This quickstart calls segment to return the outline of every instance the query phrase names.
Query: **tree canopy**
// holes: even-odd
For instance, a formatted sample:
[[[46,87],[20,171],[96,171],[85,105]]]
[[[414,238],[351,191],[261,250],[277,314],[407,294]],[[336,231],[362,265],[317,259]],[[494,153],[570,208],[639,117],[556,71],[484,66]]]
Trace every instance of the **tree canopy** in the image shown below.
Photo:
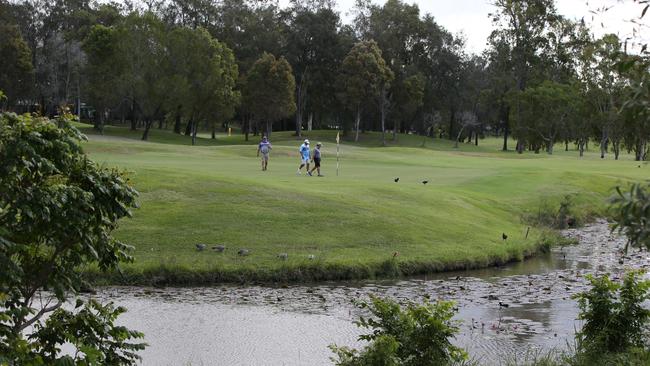
[[[145,3],[43,2],[29,0],[1,1],[0,8],[3,30],[0,42],[3,52],[0,85],[8,96],[3,105],[18,112],[33,111],[53,117],[63,104],[101,130],[104,123],[129,123],[132,129],[142,129],[142,139],[146,139],[153,125],[195,137],[198,130],[229,126],[233,122],[245,134],[276,130],[293,130],[299,136],[305,128],[339,128],[345,131],[355,130],[355,139],[365,130],[392,131],[394,141],[401,132],[478,143],[483,136],[502,136],[505,151],[512,136],[517,139],[516,150],[539,152],[549,137],[541,137],[539,123],[525,116],[538,116],[529,97],[543,85],[553,85],[580,98],[569,120],[548,122],[558,128],[552,141],[575,146],[581,155],[591,140],[599,146],[602,159],[612,152],[615,160],[626,149],[642,160],[648,157],[647,90],[649,67],[647,47],[632,53],[615,34],[596,38],[586,22],[560,16],[553,0],[497,0],[491,19],[495,30],[487,37],[488,47],[481,55],[468,53],[462,37],[453,34],[436,22],[435,14],[423,14],[417,6],[402,0],[358,1],[353,11],[354,24],[344,24],[332,1],[292,0],[285,8],[272,1],[165,1]],[[268,54],[286,62],[295,82],[292,91],[295,109],[283,94],[282,113],[261,110],[249,94],[258,90],[246,87],[258,71],[252,68]],[[348,62],[360,44],[374,44],[382,60],[371,74],[380,75],[366,91],[352,86],[352,79],[361,83],[368,68],[354,66]],[[288,80],[281,76],[277,85],[266,84],[264,90],[285,90]],[[557,118],[550,109],[537,109],[548,121]]]

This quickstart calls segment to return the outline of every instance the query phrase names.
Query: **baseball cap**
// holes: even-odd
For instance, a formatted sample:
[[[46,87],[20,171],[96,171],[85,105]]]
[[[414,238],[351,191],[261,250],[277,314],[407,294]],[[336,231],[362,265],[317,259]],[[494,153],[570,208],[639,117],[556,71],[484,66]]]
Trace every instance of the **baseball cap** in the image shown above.
[[[308,139],[306,139],[305,138],[304,143],[309,144],[310,143]]]
[[[320,146],[322,146],[322,144],[323,143],[319,142],[315,145]]]

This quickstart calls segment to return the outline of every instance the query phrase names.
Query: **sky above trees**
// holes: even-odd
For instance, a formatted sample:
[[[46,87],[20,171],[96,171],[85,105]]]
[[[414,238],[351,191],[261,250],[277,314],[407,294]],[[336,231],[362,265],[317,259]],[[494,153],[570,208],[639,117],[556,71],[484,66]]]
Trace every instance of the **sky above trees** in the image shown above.
[[[488,14],[494,11],[491,0],[409,0],[405,2],[418,4],[422,13],[431,13],[439,23],[452,32],[464,32],[468,52],[479,53],[486,49],[487,38],[493,28]],[[621,1],[617,0],[556,0],[558,12],[570,18],[579,19],[585,16],[585,21],[592,25],[592,29],[596,36],[600,36],[606,33],[615,33],[622,39],[631,34],[632,26],[627,20],[639,16],[639,6],[630,0]],[[351,13],[356,0],[337,0],[338,7],[344,20],[349,23],[353,17]],[[600,9],[604,7],[613,7],[605,13],[600,15],[594,15],[589,11]],[[285,6],[291,0],[280,0],[280,5]],[[373,0],[374,3],[383,4],[384,0]],[[650,26],[650,16],[644,22]]]

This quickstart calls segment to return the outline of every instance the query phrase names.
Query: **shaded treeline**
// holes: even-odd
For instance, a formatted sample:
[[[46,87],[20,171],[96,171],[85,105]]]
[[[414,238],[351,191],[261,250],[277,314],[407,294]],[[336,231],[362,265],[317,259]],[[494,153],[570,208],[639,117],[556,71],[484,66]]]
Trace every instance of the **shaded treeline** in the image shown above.
[[[399,133],[412,133],[476,144],[486,135],[504,136],[503,149],[552,153],[558,143],[583,153],[592,143],[604,154],[631,150],[640,161],[648,156],[650,133],[647,53],[629,55],[623,42],[611,34],[596,40],[584,22],[566,19],[557,13],[553,0],[495,0],[496,12],[489,15],[496,26],[482,55],[468,54],[463,39],[436,23],[434,15],[420,13],[418,7],[398,0],[387,0],[383,5],[357,0],[351,25],[344,24],[332,0],[292,0],[288,8],[280,8],[274,0],[180,0],[102,3],[84,0],[0,1],[0,46],[4,57],[0,61],[0,87],[7,95],[2,108],[54,115],[60,105],[68,105],[83,118],[92,120],[100,131],[105,123],[130,123],[132,129],[142,129],[145,140],[151,127],[166,128],[195,137],[198,130],[216,131],[235,122],[244,134],[293,129],[297,135],[310,129],[339,128],[357,139],[367,130],[384,131],[382,143],[399,138]],[[508,146],[509,138],[516,138],[516,146]]]

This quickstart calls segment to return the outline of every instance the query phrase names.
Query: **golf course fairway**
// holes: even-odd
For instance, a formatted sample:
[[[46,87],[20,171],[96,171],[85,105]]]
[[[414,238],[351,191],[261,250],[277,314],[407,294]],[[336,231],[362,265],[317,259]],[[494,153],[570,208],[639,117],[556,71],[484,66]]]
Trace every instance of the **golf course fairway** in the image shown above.
[[[335,280],[419,274],[428,272],[481,267],[525,258],[555,239],[551,231],[536,224],[536,217],[555,214],[568,194],[571,213],[581,220],[606,213],[606,200],[616,185],[647,179],[650,166],[633,161],[628,154],[616,161],[610,156],[603,160],[593,151],[580,158],[575,150],[556,149],[555,155],[499,151],[502,140],[493,139],[481,140],[479,146],[461,143],[457,150],[450,141],[401,134],[397,142],[381,148],[380,134],[363,134],[359,143],[344,141],[341,145],[341,169],[337,177],[335,131],[313,131],[298,139],[286,131],[271,135],[273,147],[268,171],[262,172],[256,153],[257,135],[245,142],[243,136],[200,138],[198,146],[189,146],[190,138],[152,129],[149,143],[138,140],[141,133],[118,127],[107,127],[104,137],[93,134],[90,126],[78,125],[90,140],[82,145],[91,158],[101,164],[127,171],[131,182],[140,193],[139,205],[132,218],[122,220],[114,236],[134,247],[135,262],[123,265],[121,273],[100,274],[93,268],[86,269],[93,278],[112,283],[151,284],[205,284],[223,282],[284,282]],[[323,177],[296,176],[299,146],[304,138],[323,142]],[[215,245],[226,245],[223,254],[212,250]],[[239,249],[249,249],[247,257],[238,255]],[[202,242],[208,247],[201,252],[195,247]],[[286,260],[277,256],[286,252]]]

